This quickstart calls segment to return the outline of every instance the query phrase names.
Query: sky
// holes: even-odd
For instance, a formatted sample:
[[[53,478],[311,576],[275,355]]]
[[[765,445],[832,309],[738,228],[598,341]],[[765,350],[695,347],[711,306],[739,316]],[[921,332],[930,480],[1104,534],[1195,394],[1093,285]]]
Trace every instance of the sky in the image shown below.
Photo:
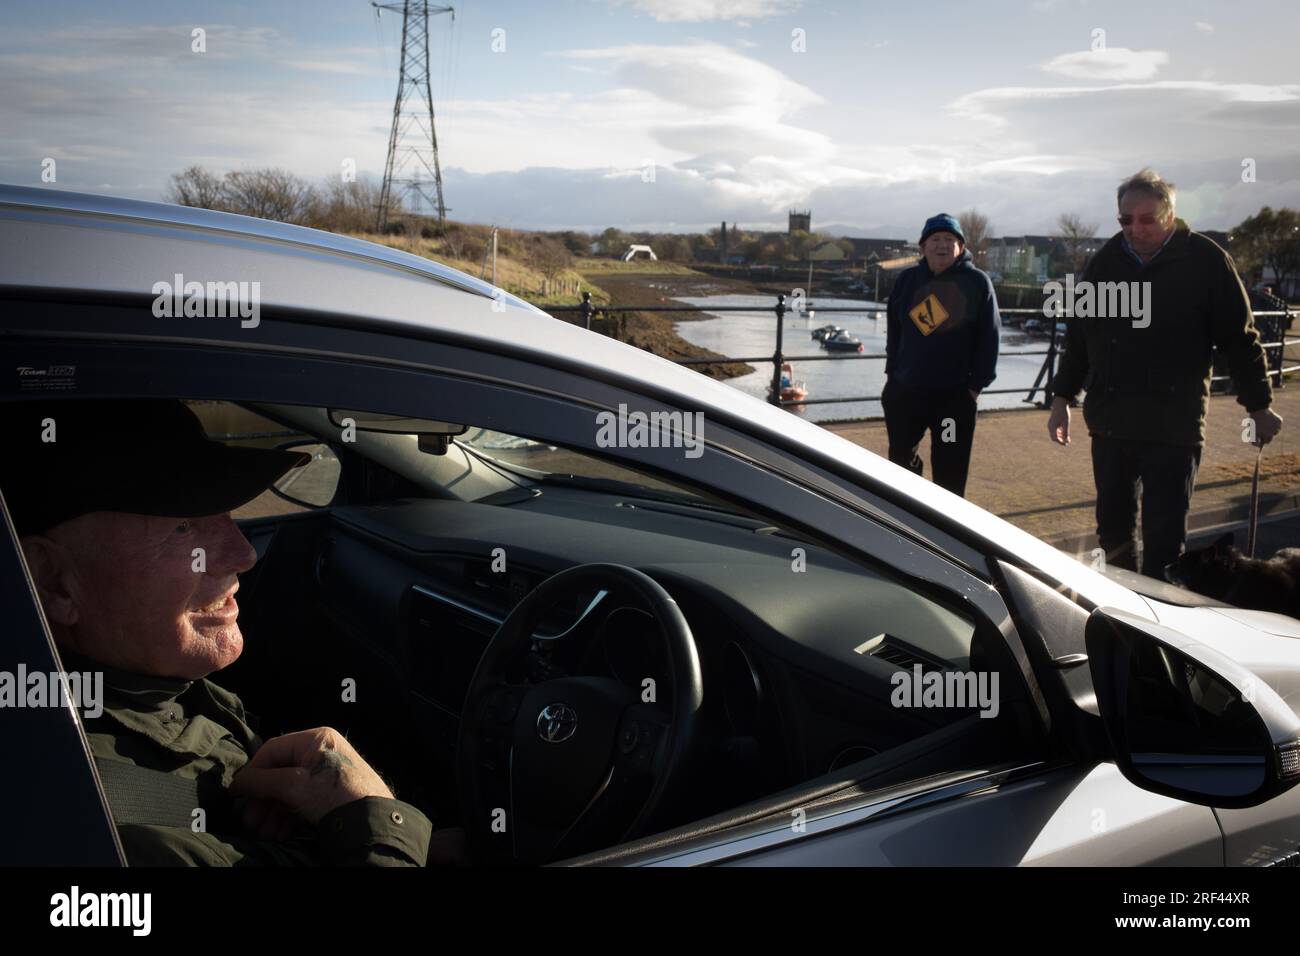
[[[728,220],[748,229],[785,228],[787,209],[811,209],[814,229],[849,235],[916,238],[927,216],[975,208],[989,218],[993,235],[1052,232],[1058,214],[1075,212],[1105,236],[1115,231],[1114,189],[1121,179],[1149,165],[1178,186],[1178,213],[1198,229],[1227,229],[1265,205],[1300,206],[1300,78],[1294,69],[1300,14],[1296,1],[985,0],[978,2],[876,3],[871,0],[462,0],[451,15],[430,18],[430,75],[446,200],[450,218],[516,228],[698,231]],[[72,0],[4,1],[0,13],[0,182],[158,200],[174,173],[196,163],[217,173],[274,165],[316,182],[338,177],[349,160],[361,176],[382,177],[400,61],[401,14],[376,12],[368,0],[264,0],[258,3]],[[194,30],[203,29],[205,50],[194,50]],[[53,158],[55,183],[41,180]]]

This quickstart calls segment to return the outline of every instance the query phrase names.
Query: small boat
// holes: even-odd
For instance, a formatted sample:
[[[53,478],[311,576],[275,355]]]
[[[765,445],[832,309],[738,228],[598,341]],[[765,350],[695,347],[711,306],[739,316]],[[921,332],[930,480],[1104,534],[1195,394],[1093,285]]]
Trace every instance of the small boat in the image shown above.
[[[1022,331],[1027,334],[1034,334],[1044,332],[1043,321],[1036,318],[1026,319],[1022,327]]]
[[[842,331],[839,327],[833,324],[828,324],[819,328],[813,330],[811,334],[812,339],[823,342],[827,339]]]
[[[834,336],[824,339],[823,344],[828,351],[863,352],[863,346],[860,340],[852,336],[845,330],[840,329]]]
[[[804,383],[793,381],[793,372],[791,364],[787,362],[781,365],[780,390],[780,400],[784,402],[796,402],[801,401],[807,397],[808,392]],[[767,394],[772,395],[770,386]]]

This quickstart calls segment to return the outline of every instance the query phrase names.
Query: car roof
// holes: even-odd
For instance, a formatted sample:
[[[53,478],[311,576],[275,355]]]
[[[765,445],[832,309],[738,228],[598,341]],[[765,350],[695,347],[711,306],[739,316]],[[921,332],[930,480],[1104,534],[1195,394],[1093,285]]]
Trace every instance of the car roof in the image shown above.
[[[873,482],[888,485],[896,496],[948,517],[999,552],[1009,552],[1094,602],[1150,612],[1138,596],[1011,524],[819,426],[725,384],[643,350],[559,320],[494,286],[434,261],[379,244],[313,229],[206,209],[0,183],[0,290],[143,297],[156,295],[155,284],[182,276],[186,282],[257,281],[262,306],[346,316],[351,325],[439,335],[493,352],[507,339],[512,354],[546,365],[576,368],[600,379],[645,383],[677,397],[683,406],[719,421],[743,421],[747,429],[781,447],[800,445]]]

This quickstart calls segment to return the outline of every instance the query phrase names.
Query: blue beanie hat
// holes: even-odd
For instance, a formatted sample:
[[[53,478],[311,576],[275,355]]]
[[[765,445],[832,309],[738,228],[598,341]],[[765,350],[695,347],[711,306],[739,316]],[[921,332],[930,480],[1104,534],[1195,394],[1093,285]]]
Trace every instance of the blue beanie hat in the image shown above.
[[[931,234],[942,231],[954,234],[965,245],[965,237],[958,220],[949,214],[942,213],[929,218],[926,222],[919,242],[923,243]]]

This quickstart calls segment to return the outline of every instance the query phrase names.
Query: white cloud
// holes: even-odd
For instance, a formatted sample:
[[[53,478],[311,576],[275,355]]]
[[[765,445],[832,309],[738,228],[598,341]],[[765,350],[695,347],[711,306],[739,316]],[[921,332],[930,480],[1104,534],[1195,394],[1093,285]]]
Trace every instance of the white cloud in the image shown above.
[[[1005,87],[984,89],[962,96],[950,106],[956,114],[996,119],[998,104],[1079,98],[1099,94],[1132,93],[1178,93],[1199,94],[1219,102],[1242,103],[1274,103],[1300,100],[1300,84],[1274,84],[1224,83],[1199,81],[1160,81],[1145,84],[1131,83],[1084,87]],[[1058,112],[1056,118],[1059,124],[1060,117]]]
[[[613,0],[617,6],[631,5],[640,12],[648,14],[661,22],[693,22],[727,20],[744,21],[788,14],[800,8],[804,0]]]
[[[978,164],[966,171],[973,176],[997,173],[1029,173],[1041,176],[1049,176],[1062,173],[1105,168],[1107,164],[1097,160],[1075,154],[1033,154],[1013,156],[991,160]]]
[[[613,63],[615,80],[628,87],[645,91],[667,101],[714,116],[769,121],[823,101],[819,95],[770,66],[727,47],[712,42],[678,46],[629,45],[599,49],[583,49],[560,52],[554,55],[581,60],[605,60]]]
[[[1210,23],[1202,21],[1196,21],[1194,24],[1195,28],[1202,33],[1207,34],[1213,33],[1215,29],[1214,25]]]
[[[1120,47],[1061,54],[1041,66],[1044,71],[1082,79],[1119,81],[1128,80],[1144,80],[1152,78],[1169,59],[1168,53],[1157,50],[1133,50]]]
[[[965,95],[949,106],[955,118],[988,120],[987,136],[974,138],[978,146],[966,168],[973,177],[1012,168],[1045,175],[1028,178],[1092,184],[1095,190],[1148,164],[1189,190],[1202,189],[1206,197],[1239,183],[1241,157],[1268,155],[1271,171],[1267,190],[1257,190],[1258,204],[1276,200],[1300,175],[1300,159],[1289,145],[1300,139],[1300,84],[1273,85],[1200,81],[1163,81],[1153,83],[1047,88],[993,88]],[[1199,204],[1194,213],[1204,226],[1211,216],[1217,224],[1239,221],[1252,197],[1234,192],[1232,202]],[[1008,161],[988,154],[1001,148]]]

